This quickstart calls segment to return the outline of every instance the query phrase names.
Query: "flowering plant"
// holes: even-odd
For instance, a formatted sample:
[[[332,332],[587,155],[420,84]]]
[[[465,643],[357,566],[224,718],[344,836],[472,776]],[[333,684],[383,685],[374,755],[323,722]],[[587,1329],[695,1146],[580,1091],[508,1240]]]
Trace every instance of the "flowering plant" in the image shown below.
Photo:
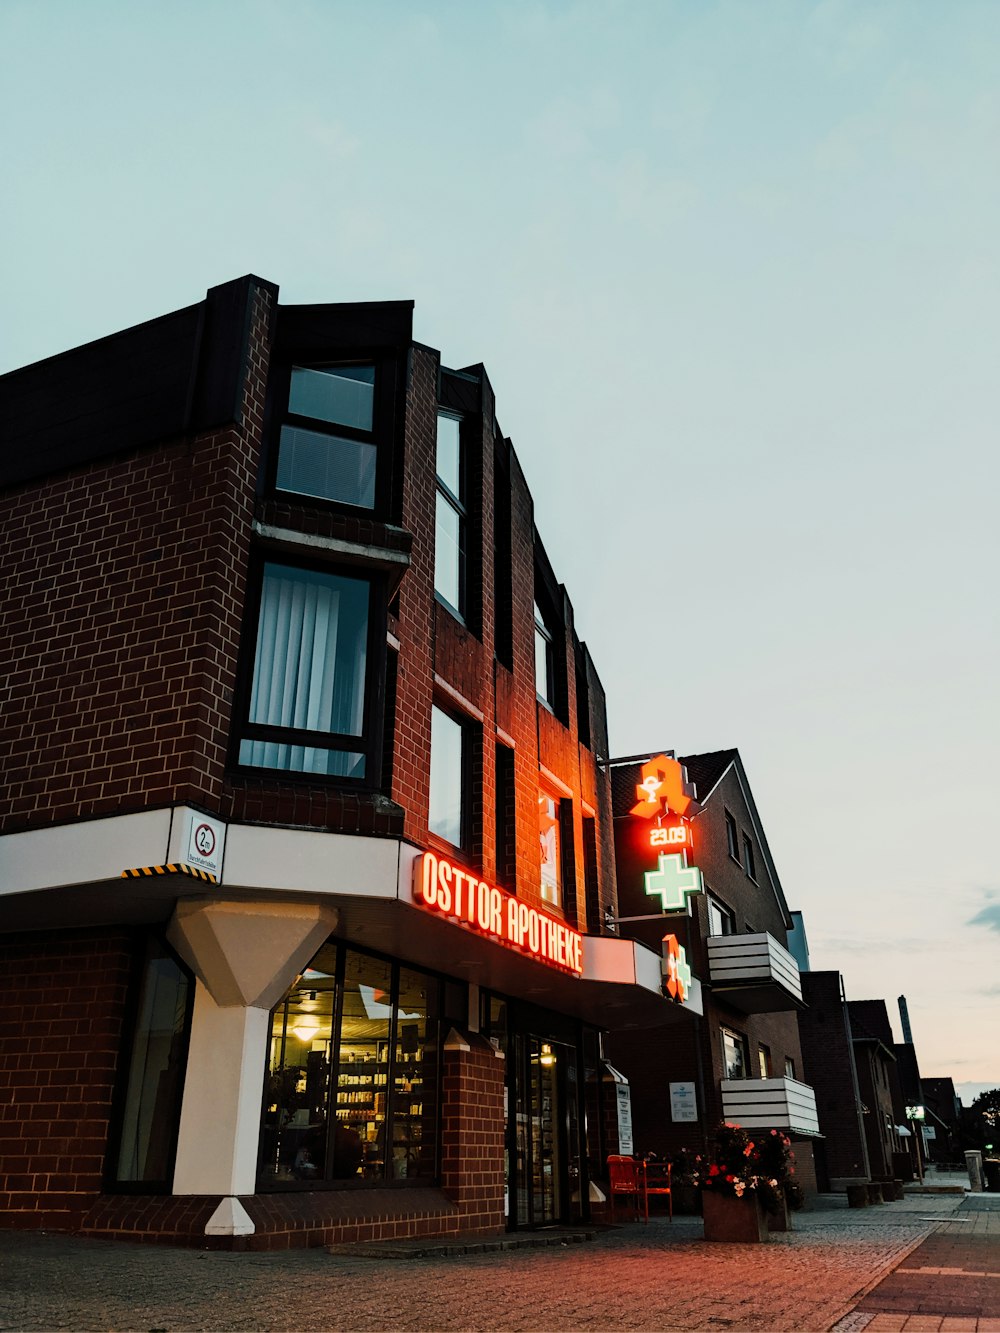
[[[789,1138],[778,1130],[760,1131],[753,1137],[738,1124],[724,1122],[716,1132],[712,1152],[705,1158],[696,1158],[696,1183],[703,1189],[710,1189],[730,1197],[741,1198],[748,1192],[755,1192],[767,1212],[779,1213],[783,1194],[793,1208],[802,1207],[801,1189],[794,1180],[793,1156]]]

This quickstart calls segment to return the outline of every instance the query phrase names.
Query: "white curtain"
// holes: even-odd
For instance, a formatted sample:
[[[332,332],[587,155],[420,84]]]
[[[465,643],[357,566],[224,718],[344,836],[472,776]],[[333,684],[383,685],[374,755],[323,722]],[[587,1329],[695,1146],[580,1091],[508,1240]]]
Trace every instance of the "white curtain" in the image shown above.
[[[327,732],[360,732],[364,691],[364,632],[357,636],[361,639],[360,672],[350,681],[336,681],[340,594],[328,578],[268,565],[264,575],[249,721],[253,723]],[[266,741],[252,741],[244,746],[245,760],[255,766],[323,773],[334,752]],[[356,644],[350,655],[349,667],[358,664]]]

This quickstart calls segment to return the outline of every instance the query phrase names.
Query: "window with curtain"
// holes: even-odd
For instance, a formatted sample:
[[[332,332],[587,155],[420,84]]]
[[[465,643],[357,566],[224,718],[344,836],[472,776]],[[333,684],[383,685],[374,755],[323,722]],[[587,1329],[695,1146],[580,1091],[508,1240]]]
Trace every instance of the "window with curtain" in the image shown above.
[[[366,670],[371,587],[367,580],[329,572],[268,563],[264,564],[248,715],[239,749],[239,762],[247,766],[348,778],[365,778]]]

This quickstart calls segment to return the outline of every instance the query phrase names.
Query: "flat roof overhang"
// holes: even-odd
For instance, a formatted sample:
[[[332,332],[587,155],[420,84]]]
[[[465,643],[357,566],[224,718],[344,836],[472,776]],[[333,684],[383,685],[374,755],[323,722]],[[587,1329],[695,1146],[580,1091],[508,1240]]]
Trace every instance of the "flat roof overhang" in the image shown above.
[[[583,976],[563,971],[417,905],[411,890],[413,866],[421,850],[404,842],[252,826],[229,825],[224,882],[211,884],[179,871],[121,878],[121,872],[139,867],[123,865],[115,876],[74,883],[57,883],[0,894],[0,928],[6,932],[94,926],[166,924],[180,899],[244,901],[321,901],[338,910],[335,936],[413,964],[606,1028],[654,1028],[686,1021],[690,1011],[662,993],[660,956],[636,941],[611,937],[583,936]]]

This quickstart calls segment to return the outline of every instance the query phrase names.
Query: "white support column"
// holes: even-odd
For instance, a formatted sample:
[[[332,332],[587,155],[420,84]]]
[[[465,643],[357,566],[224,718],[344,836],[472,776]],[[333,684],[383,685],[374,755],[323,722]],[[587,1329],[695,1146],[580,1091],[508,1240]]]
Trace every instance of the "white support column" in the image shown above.
[[[246,1234],[254,1229],[252,1221],[233,1196],[255,1193],[263,1079],[266,1062],[270,1011],[335,927],[338,914],[326,906],[293,902],[241,902],[209,899],[179,901],[167,935],[197,977],[173,1186],[174,1194],[226,1195],[207,1227],[210,1234]]]

